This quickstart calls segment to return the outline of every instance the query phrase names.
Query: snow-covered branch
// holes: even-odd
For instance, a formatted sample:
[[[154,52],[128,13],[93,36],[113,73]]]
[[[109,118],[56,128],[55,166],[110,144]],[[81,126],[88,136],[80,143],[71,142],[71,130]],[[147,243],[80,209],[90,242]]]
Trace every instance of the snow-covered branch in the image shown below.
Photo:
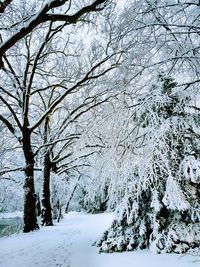
[[[63,1],[56,0],[52,0],[50,1],[46,1],[45,3],[39,12],[38,12],[26,22],[24,26],[23,26],[18,30],[9,38],[0,45],[0,66],[3,67],[2,58],[8,49],[15,45],[15,43],[22,39],[23,38],[35,29],[37,26],[46,21],[63,21],[63,16],[66,18],[64,20],[66,25],[71,24],[77,23],[80,18],[84,15],[89,13],[98,11],[102,9],[101,5],[106,3],[108,1],[106,0],[98,0],[94,1],[91,5],[88,5],[82,8],[74,14],[72,15],[66,16],[68,15],[55,16],[54,18],[54,14],[48,14],[48,11],[52,9],[53,8],[59,7],[63,5],[69,1],[67,0],[61,0]]]
[[[0,3],[0,13],[3,13],[8,5],[12,3],[11,2],[14,0],[1,0]]]

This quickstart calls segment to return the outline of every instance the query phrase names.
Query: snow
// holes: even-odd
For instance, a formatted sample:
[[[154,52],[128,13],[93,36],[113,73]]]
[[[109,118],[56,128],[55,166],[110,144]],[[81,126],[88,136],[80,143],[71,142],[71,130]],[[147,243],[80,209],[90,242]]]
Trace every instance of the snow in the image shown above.
[[[16,212],[4,213],[0,213],[0,219],[4,219],[17,218],[22,218],[23,216],[23,212],[21,211],[14,211]]]
[[[200,265],[200,258],[189,255],[165,254],[154,255],[147,250],[131,252],[106,254],[99,254],[97,248],[91,245],[102,235],[103,231],[107,229],[111,223],[113,218],[113,214],[98,214],[68,213],[60,223],[55,226],[49,227],[45,227],[40,230],[26,234],[17,234],[10,237],[5,237],[0,239],[0,267],[14,267],[18,266],[23,267],[35,267],[53,267],[57,266],[64,267],[108,267],[131,267],[135,266],[140,267],[169,267],[173,266],[180,267],[196,267]]]

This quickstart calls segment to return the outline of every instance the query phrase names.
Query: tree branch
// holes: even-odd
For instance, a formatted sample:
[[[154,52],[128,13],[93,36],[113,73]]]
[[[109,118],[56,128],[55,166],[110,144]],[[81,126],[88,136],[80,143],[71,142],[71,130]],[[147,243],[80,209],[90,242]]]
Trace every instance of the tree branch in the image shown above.
[[[51,0],[53,1],[46,2],[46,3],[41,10],[32,17],[30,17],[29,21],[14,34],[3,43],[0,47],[0,68],[4,67],[3,66],[3,63],[2,58],[5,53],[9,49],[13,46],[21,39],[23,38],[31,32],[39,25],[47,21],[58,21],[59,17],[54,16],[54,14],[47,14],[47,12],[53,8],[61,6],[65,4],[68,0]],[[83,15],[91,12],[95,12],[104,9],[102,8],[98,8],[98,6],[102,4],[107,2],[107,0],[96,0],[90,5],[84,7],[77,12],[73,15],[65,15],[65,25],[73,24],[78,22],[78,21]],[[63,17],[62,15],[62,20],[60,21],[63,21]]]
[[[70,88],[57,99],[47,110],[35,124],[31,128],[30,126],[30,131],[34,131],[37,127],[41,125],[41,124],[48,115],[64,100],[67,95],[79,87],[84,85],[84,83],[95,78],[101,77],[103,75],[107,72],[115,68],[117,66],[115,65],[109,67],[104,71],[98,74],[94,75],[92,75],[95,70],[97,69],[106,62],[113,57],[116,53],[109,56],[108,56],[99,62],[88,71],[83,78]]]
[[[0,95],[0,100],[7,106],[14,118],[20,130],[22,130],[22,127],[20,122],[16,114],[16,113],[8,102],[1,96]]]
[[[17,167],[19,168],[11,169],[5,169],[0,171],[0,176],[1,176],[7,173],[18,171],[24,171],[25,169],[25,167]],[[42,169],[38,168],[34,168],[34,171],[42,171]]]
[[[3,0],[5,1],[0,1],[0,13],[4,13],[4,12],[6,8],[13,0]]]
[[[16,137],[19,142],[21,141],[21,138],[15,134],[17,133],[16,132],[14,128],[10,122],[5,118],[1,115],[0,114],[0,119],[7,127],[12,134]]]

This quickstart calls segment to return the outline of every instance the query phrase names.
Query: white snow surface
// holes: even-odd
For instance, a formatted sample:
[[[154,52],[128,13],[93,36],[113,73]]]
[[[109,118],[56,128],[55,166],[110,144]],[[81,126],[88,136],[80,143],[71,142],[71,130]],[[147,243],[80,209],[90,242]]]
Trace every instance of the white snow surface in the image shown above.
[[[113,218],[113,214],[95,214],[95,215],[80,213],[68,213],[59,224],[51,227],[44,227],[38,231],[33,232],[26,234],[16,234],[10,237],[4,237],[0,239],[0,267],[14,267],[18,266],[23,267],[48,267],[54,267],[58,266],[63,267],[133,267],[187,267],[200,267],[200,258],[192,255],[162,254],[158,255],[153,254],[147,250],[130,252],[106,254],[99,254],[98,249],[92,245],[110,225]]]

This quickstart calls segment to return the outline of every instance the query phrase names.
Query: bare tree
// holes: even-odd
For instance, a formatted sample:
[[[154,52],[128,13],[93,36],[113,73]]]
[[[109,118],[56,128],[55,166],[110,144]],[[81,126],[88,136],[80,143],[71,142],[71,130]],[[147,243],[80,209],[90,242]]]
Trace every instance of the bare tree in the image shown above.
[[[37,153],[42,149],[42,156],[44,159],[43,166],[44,164],[43,179],[43,193],[42,202],[43,206],[42,213],[42,223],[45,225],[51,225],[52,223],[51,215],[50,192],[50,181],[51,171],[59,174],[68,173],[72,170],[77,169],[83,165],[83,163],[80,163],[80,159],[90,156],[93,152],[88,153],[87,150],[80,155],[76,155],[73,150],[73,146],[76,145],[77,140],[81,139],[81,135],[82,131],[81,129],[78,130],[70,125],[78,125],[82,123],[78,121],[80,117],[84,117],[86,113],[100,105],[102,105],[114,97],[115,97],[116,92],[114,93],[110,90],[109,94],[107,89],[102,92],[95,92],[92,94],[90,93],[86,98],[80,96],[80,91],[86,89],[84,86],[74,93],[76,98],[80,97],[78,103],[72,104],[70,95],[68,95],[69,100],[63,103],[63,108],[59,109],[59,113],[50,115],[45,119],[44,131],[42,135],[44,136],[44,144],[38,148]],[[94,91],[95,85],[93,81],[90,86],[92,86]],[[53,127],[55,120],[56,122],[56,129]],[[50,99],[43,99],[44,104],[48,100]]]
[[[121,58],[122,51],[112,51],[108,54],[106,49],[102,48],[100,54],[95,52],[90,61],[84,60],[84,56],[76,62],[75,67],[71,66],[71,72],[68,71],[69,65],[65,64],[69,58],[75,59],[80,57],[75,51],[67,46],[70,41],[67,41],[67,45],[62,40],[62,34],[60,34],[60,26],[54,25],[54,22],[50,22],[48,26],[43,28],[42,33],[37,30],[28,35],[14,46],[11,54],[3,56],[4,64],[1,75],[2,79],[1,94],[0,98],[4,114],[9,114],[5,116],[1,115],[0,119],[8,129],[17,139],[22,148],[25,162],[25,166],[21,169],[25,172],[25,178],[24,189],[25,193],[24,204],[24,233],[38,228],[35,212],[36,194],[35,196],[34,181],[35,157],[34,144],[38,132],[44,125],[44,145],[47,141],[47,137],[48,121],[52,114],[56,112],[65,99],[73,94],[82,90],[89,86],[95,86],[96,81],[115,69]],[[45,193],[49,196],[43,201],[45,208],[50,211],[49,192],[49,174],[50,169],[54,163],[49,161],[51,150],[48,148],[44,154],[44,181]],[[75,119],[92,107],[105,101],[105,98],[96,103],[92,101],[88,98],[88,102],[75,109],[71,111],[69,115]],[[52,224],[51,219],[45,219],[45,224]],[[92,9],[87,7],[84,11],[83,15]],[[59,50],[56,46],[55,40],[60,43]],[[96,6],[100,1],[96,1],[93,7],[96,11]],[[70,39],[72,27],[67,34]],[[59,60],[63,62],[57,66]],[[37,45],[32,42],[38,41]],[[19,53],[22,46],[23,50]]]
[[[46,87],[37,87],[37,82],[42,82],[42,67],[47,76],[51,74],[53,65],[56,63],[56,53],[50,50],[53,48],[49,44],[53,39],[56,33],[60,31],[60,27],[54,26],[55,17],[50,23],[48,27],[44,29],[44,34],[39,43],[37,48],[31,43],[35,33],[28,35],[39,23],[44,22],[44,16],[50,9],[67,1],[52,1],[44,5],[43,9],[32,18],[29,26],[25,27],[11,37],[9,40],[2,44],[1,48],[4,64],[1,74],[2,80],[1,93],[0,100],[5,113],[10,114],[6,117],[1,115],[0,119],[9,130],[17,139],[22,147],[25,161],[25,167],[23,168],[25,175],[24,192],[25,190],[24,215],[24,231],[26,232],[38,228],[35,213],[35,205],[36,199],[34,185],[34,171],[35,161],[32,141],[32,137],[40,126],[44,123],[49,115],[58,108],[60,104],[66,97],[80,88],[86,86],[89,81],[92,81],[101,77],[114,68],[110,62],[113,58],[117,56],[116,53],[106,55],[102,58],[97,60],[80,73],[79,79],[73,81],[62,85],[63,79],[54,85],[49,77],[50,84]],[[50,90],[54,92],[60,87],[59,93],[54,94],[52,100],[45,111],[40,110],[40,107],[33,101],[39,101],[38,97],[41,93]],[[98,6],[106,1],[95,1],[92,5],[86,6],[78,11],[71,22],[66,24],[73,24],[77,22],[81,16],[91,11],[99,11]],[[25,52],[18,53],[13,56],[12,54],[6,56],[4,53],[19,40],[26,35],[26,38],[13,47],[12,51],[19,51],[21,45]],[[49,59],[49,65],[45,64]],[[52,16],[48,13],[47,17]],[[64,49],[61,53],[64,55]]]

